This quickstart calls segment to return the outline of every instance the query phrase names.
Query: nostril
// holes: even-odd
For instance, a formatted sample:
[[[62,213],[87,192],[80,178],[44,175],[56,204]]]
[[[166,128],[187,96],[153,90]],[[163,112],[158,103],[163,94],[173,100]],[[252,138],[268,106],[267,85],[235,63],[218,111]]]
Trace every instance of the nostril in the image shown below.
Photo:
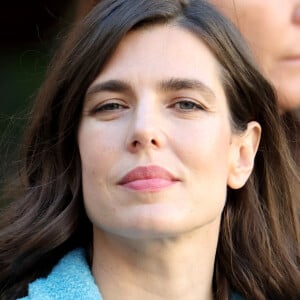
[[[132,147],[137,147],[138,145],[138,141],[134,140],[136,141],[133,141],[132,145],[134,146]]]
[[[146,141],[142,141],[136,140],[132,141],[131,146],[134,148],[138,148],[138,147],[143,145],[144,146],[150,145],[157,146],[158,146],[158,143],[156,139],[149,139],[148,141],[144,140]]]

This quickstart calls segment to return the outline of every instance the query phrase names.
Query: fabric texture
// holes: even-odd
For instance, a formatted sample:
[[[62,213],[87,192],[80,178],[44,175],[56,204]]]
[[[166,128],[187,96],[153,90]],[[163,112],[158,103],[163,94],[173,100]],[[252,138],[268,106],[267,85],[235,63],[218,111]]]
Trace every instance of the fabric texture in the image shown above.
[[[21,300],[95,300],[103,300],[99,290],[95,282],[85,256],[85,251],[82,249],[75,249],[62,258],[47,277],[38,279],[33,282],[29,285],[29,289],[28,296],[18,299]],[[237,294],[233,293],[230,298],[233,300],[242,300],[244,299]]]
[[[33,282],[29,285],[29,289],[28,296],[18,299],[21,300],[98,300],[103,300],[98,288],[91,273],[90,269],[86,260],[84,249],[75,249],[62,258],[47,277],[38,279]]]
[[[232,293],[230,299],[231,300],[244,300],[244,298],[243,298],[239,295],[235,293]]]

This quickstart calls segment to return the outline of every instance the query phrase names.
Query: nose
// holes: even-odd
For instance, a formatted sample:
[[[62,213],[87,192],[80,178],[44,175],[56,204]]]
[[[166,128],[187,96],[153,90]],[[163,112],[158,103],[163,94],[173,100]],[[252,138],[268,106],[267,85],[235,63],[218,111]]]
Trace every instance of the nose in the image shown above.
[[[127,145],[128,150],[133,153],[143,151],[155,150],[159,149],[164,146],[165,140],[166,139],[162,119],[159,112],[152,110],[148,112],[147,108],[142,111],[142,110],[136,112],[132,119],[130,123],[130,127],[128,132]]]
[[[297,1],[297,5],[296,3],[293,13],[292,20],[294,24],[300,25],[300,1]]]

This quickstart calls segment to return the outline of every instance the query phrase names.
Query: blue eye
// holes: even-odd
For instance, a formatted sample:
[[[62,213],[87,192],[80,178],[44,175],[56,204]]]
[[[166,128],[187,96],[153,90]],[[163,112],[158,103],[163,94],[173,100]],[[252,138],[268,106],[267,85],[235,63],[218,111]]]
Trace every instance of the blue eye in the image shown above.
[[[117,110],[125,107],[123,106],[118,103],[108,103],[101,106],[102,107],[97,108],[97,111],[104,111]]]
[[[193,110],[191,111],[198,110],[203,110],[203,107],[200,105],[191,101],[183,100],[185,101],[179,101],[173,106],[176,108],[181,110],[188,111]]]
[[[93,110],[93,113],[102,112],[108,112],[117,111],[128,108],[128,107],[122,104],[115,102],[110,102],[112,103],[107,103],[97,107]]]

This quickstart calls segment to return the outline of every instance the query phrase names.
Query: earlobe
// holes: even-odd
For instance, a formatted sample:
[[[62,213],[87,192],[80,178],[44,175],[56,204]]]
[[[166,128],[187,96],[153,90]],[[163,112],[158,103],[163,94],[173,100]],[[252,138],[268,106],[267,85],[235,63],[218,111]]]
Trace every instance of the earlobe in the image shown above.
[[[249,177],[253,169],[255,156],[259,145],[261,134],[261,128],[258,122],[253,121],[248,123],[247,129],[240,135],[235,135],[232,142],[232,147],[231,160],[230,162],[231,166],[229,170],[228,178],[227,183],[230,188],[235,189],[239,189],[245,184]]]

